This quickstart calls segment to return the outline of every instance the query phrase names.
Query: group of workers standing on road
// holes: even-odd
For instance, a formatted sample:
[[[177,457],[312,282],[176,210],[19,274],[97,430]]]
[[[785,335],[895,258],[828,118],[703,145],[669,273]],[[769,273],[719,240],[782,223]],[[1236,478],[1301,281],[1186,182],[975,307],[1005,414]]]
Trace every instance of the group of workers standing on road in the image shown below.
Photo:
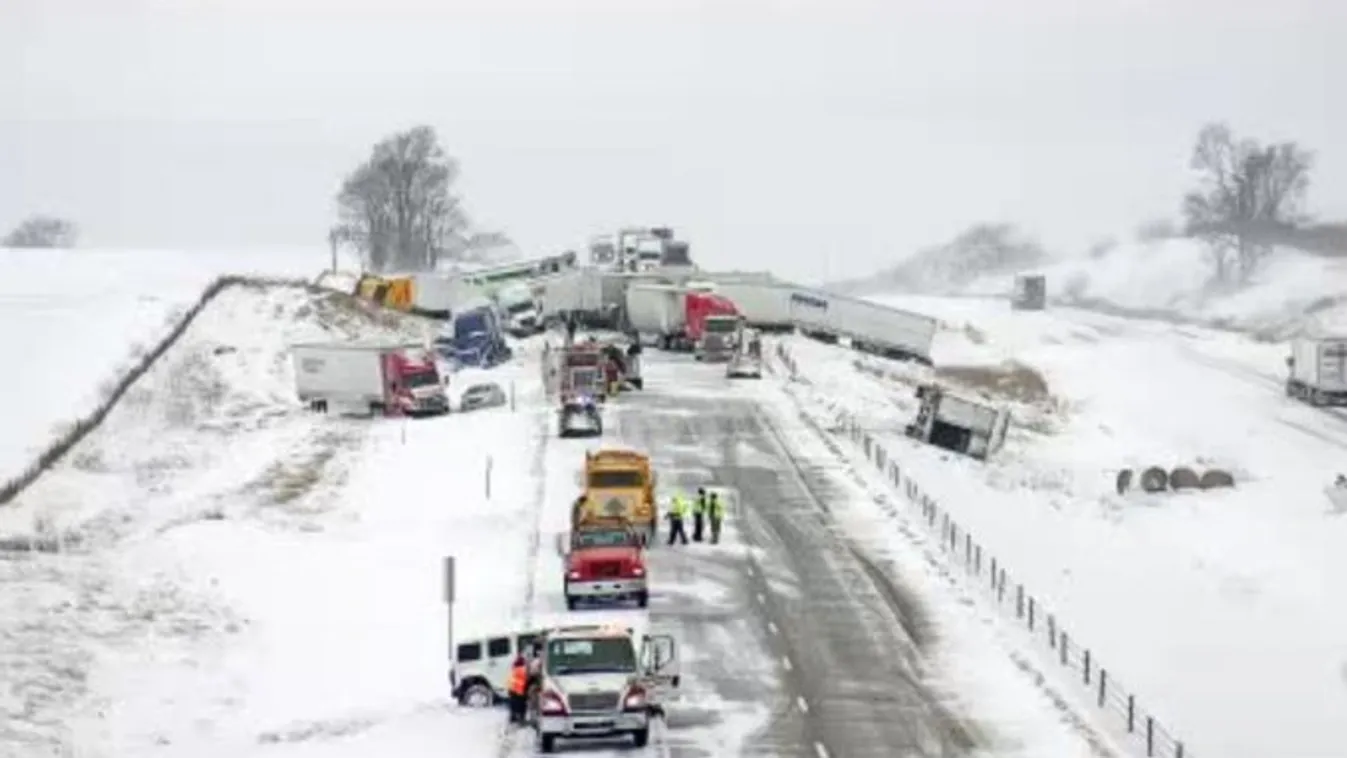
[[[687,518],[691,515],[693,522],[692,542],[703,542],[704,527],[709,523],[710,530],[709,539],[710,544],[718,544],[724,517],[724,503],[716,492],[709,493],[703,488],[698,488],[696,499],[691,502],[680,493],[675,493],[672,498],[668,516],[670,523],[668,545],[681,544],[686,545],[689,541],[685,526]]]

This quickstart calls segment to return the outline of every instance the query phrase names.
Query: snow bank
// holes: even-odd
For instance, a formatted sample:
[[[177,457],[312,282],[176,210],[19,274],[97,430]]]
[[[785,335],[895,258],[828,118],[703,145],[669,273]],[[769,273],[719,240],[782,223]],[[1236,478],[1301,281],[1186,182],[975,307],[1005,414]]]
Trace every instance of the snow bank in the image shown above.
[[[305,531],[333,507],[333,497],[321,493],[342,478],[343,463],[362,442],[369,424],[311,417],[295,400],[286,345],[292,341],[354,335],[407,335],[419,327],[413,320],[365,312],[348,298],[315,294],[302,288],[237,286],[224,291],[191,326],[178,343],[137,382],[102,424],[47,474],[0,513],[0,668],[7,672],[0,687],[0,745],[17,745],[21,755],[61,752],[72,745],[91,745],[88,755],[142,754],[144,750],[119,748],[118,722],[107,715],[123,687],[160,702],[162,725],[195,723],[172,711],[174,697],[165,694],[162,670],[208,667],[220,659],[223,642],[247,629],[253,620],[220,597],[218,579],[186,567],[184,557],[165,553],[166,535],[193,528]],[[233,562],[246,570],[261,570],[263,556],[236,542]],[[198,697],[230,698],[229,687],[218,687]],[[284,574],[283,562],[267,569]]]
[[[0,437],[0,481],[10,478],[26,466],[49,441],[95,407],[116,380],[171,328],[211,281],[226,273],[307,278],[326,260],[321,251],[180,252],[111,250],[32,250],[0,249],[0,349],[12,363],[0,401],[0,418],[5,419],[5,434]]]

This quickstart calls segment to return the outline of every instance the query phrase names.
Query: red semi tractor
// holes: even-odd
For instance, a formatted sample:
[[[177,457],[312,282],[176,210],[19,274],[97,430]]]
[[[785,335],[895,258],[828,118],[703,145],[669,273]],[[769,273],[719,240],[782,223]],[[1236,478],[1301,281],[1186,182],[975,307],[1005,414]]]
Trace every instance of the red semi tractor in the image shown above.
[[[627,317],[632,329],[644,335],[653,335],[662,349],[670,350],[695,351],[699,360],[726,360],[733,350],[733,340],[742,316],[732,300],[712,292],[692,291],[670,285],[634,284],[627,289]]]

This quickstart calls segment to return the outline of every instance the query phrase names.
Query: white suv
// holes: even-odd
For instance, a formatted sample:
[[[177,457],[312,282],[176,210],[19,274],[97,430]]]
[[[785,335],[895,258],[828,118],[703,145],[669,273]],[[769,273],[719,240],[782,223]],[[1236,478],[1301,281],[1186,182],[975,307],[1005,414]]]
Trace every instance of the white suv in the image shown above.
[[[661,704],[668,688],[679,686],[677,651],[671,635],[642,635],[639,639],[630,628],[609,626],[573,626],[549,630],[540,637],[541,681],[530,700],[529,713],[542,753],[555,752],[557,738],[597,738],[631,736],[637,748],[647,745],[651,716],[662,714]]]

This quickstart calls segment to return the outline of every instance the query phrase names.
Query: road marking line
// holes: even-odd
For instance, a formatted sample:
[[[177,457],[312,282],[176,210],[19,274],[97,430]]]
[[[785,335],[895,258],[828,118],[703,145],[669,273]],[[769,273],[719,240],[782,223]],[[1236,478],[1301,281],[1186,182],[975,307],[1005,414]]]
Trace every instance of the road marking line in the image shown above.
[[[824,745],[820,742],[814,742],[814,748],[815,752],[819,758],[830,758],[829,753]]]
[[[769,621],[767,625],[770,633],[774,635],[778,634],[778,628],[774,622]]]
[[[807,703],[803,697],[797,697],[796,702],[797,705],[800,710],[805,713],[808,713],[809,707]]]
[[[793,670],[793,665],[788,657],[782,656],[781,660],[783,667],[788,671]]]

